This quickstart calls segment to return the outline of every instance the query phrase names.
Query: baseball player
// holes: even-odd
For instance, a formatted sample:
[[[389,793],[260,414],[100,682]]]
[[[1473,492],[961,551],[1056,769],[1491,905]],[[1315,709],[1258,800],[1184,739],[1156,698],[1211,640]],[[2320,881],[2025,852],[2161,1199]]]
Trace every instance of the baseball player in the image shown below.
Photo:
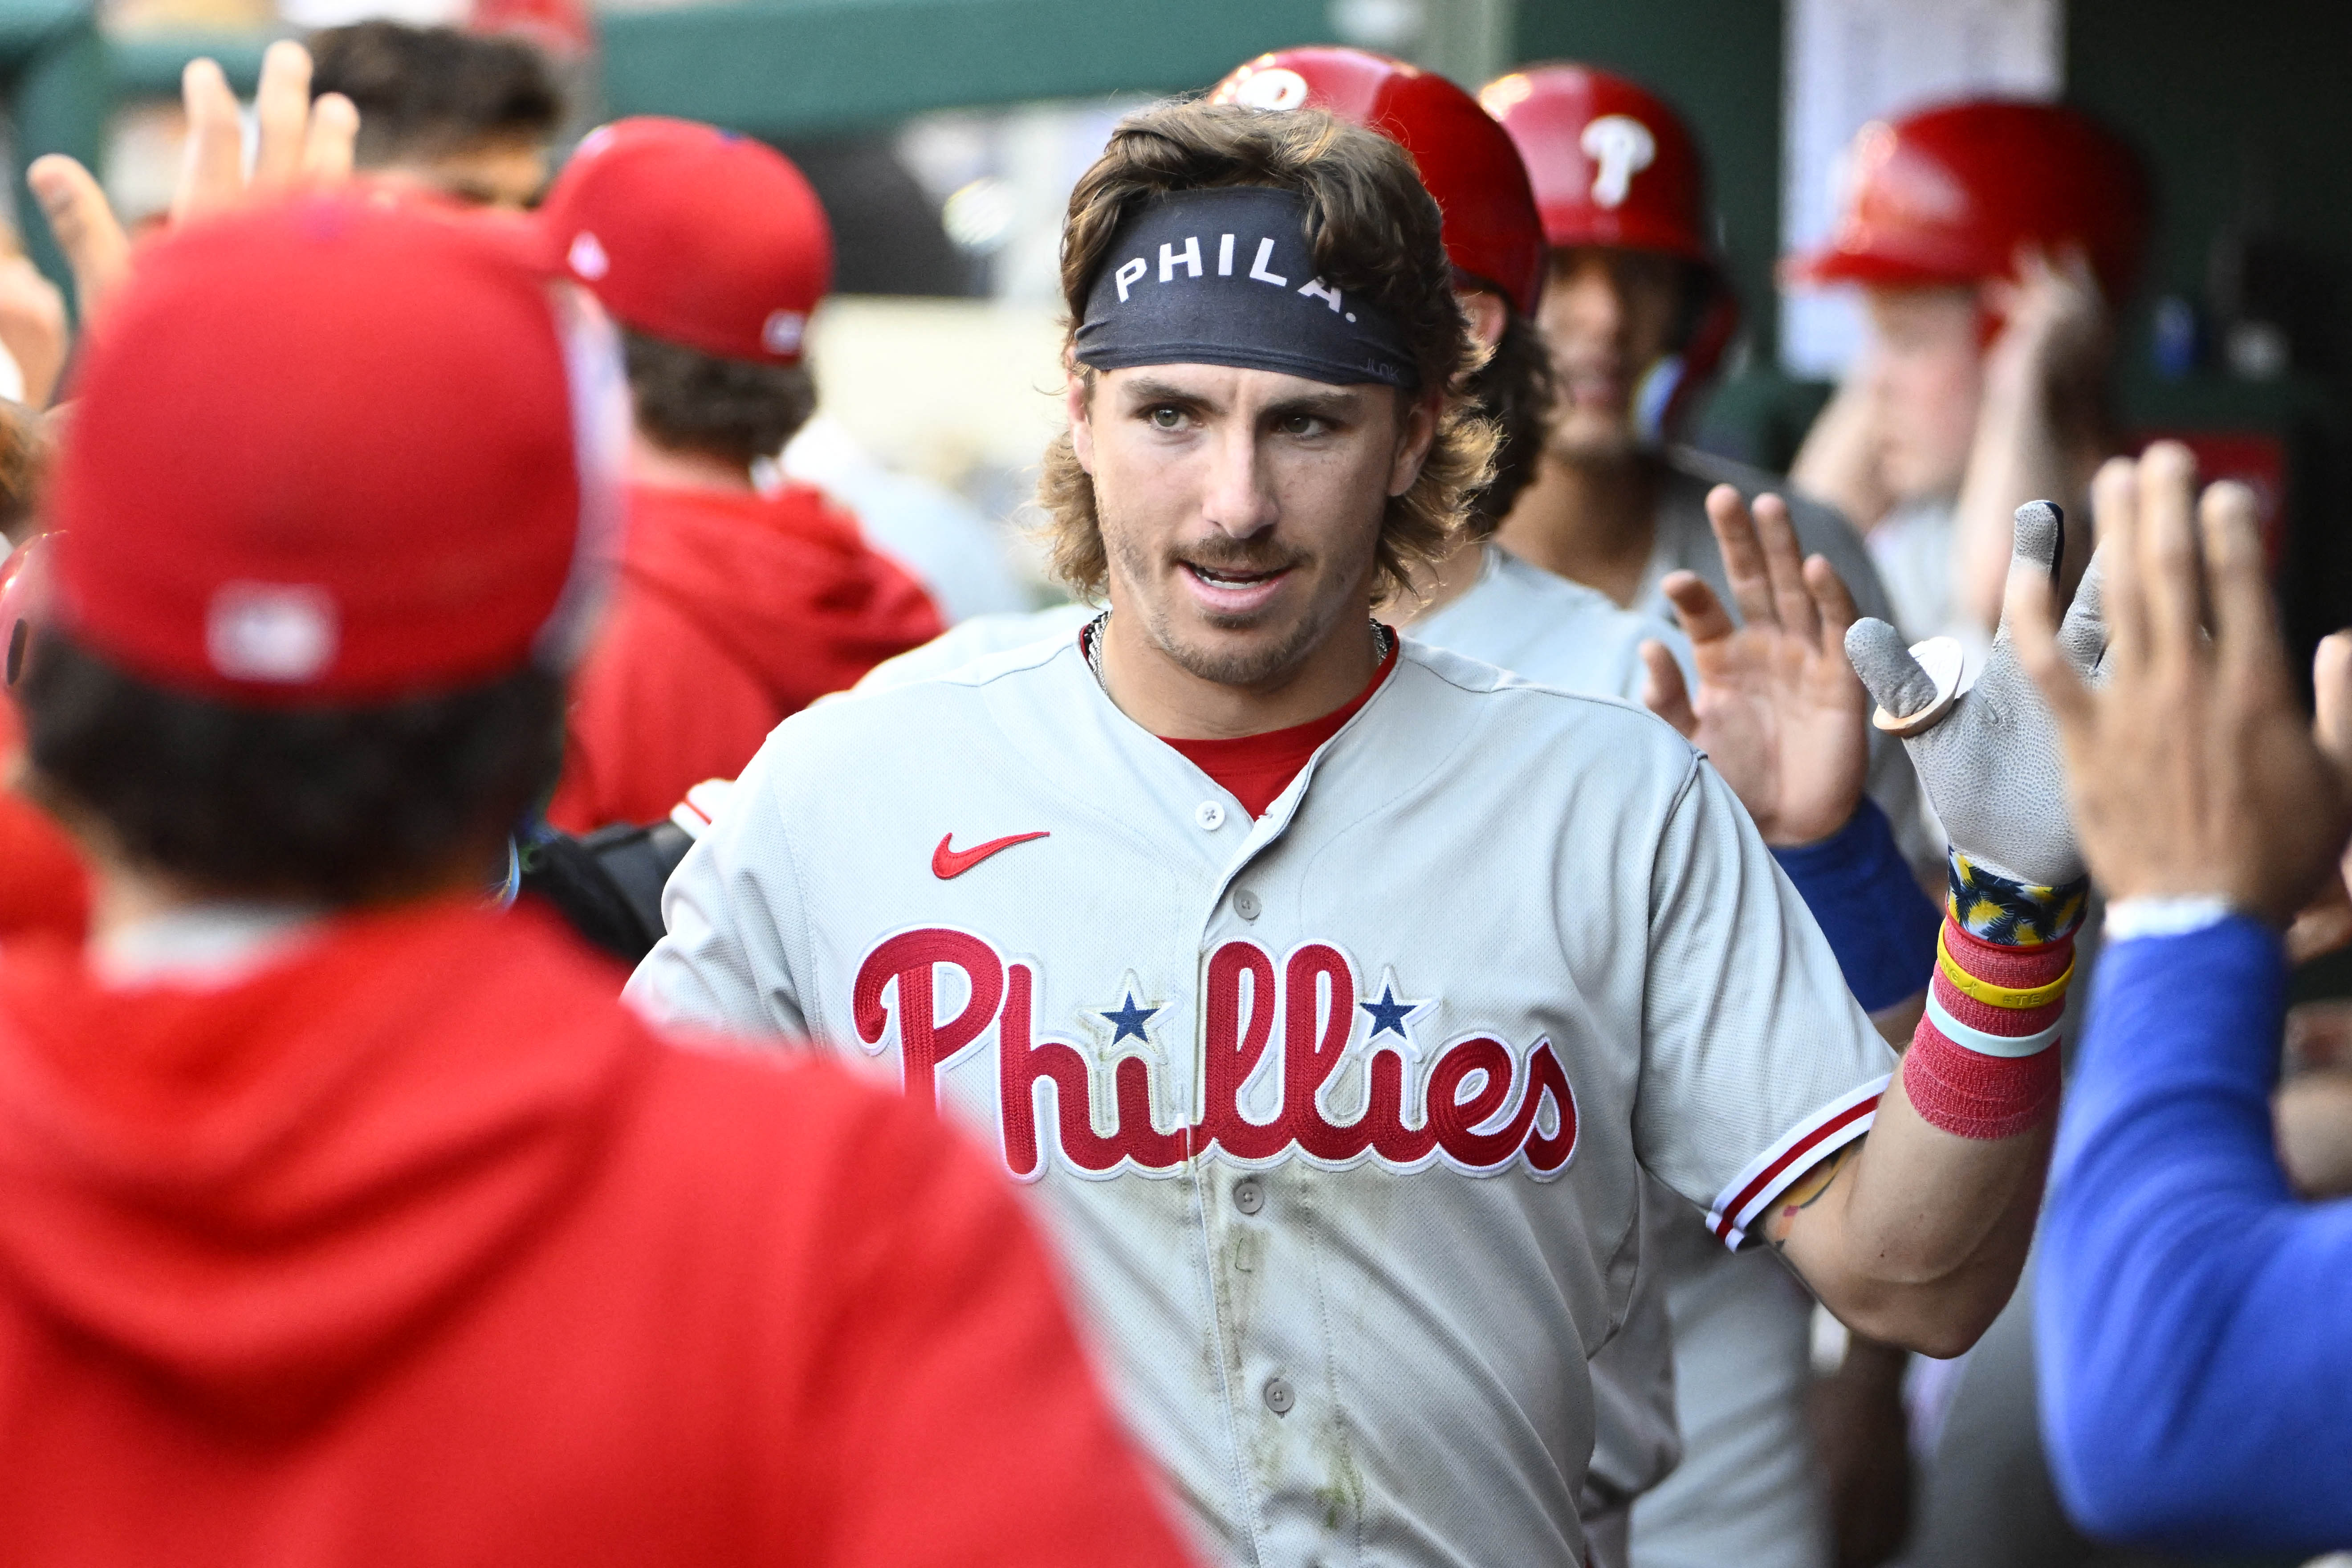
[[[773,725],[819,695],[850,686],[877,662],[939,635],[940,615],[911,577],[865,542],[853,518],[814,488],[792,483],[765,494],[753,486],[751,464],[774,454],[814,410],[816,388],[803,359],[808,319],[830,285],[831,229],[810,185],[783,156],[752,140],[688,121],[643,116],[592,131],[551,189],[540,216],[563,263],[625,329],[635,428],[626,547],[613,613],[575,689],[563,779],[547,814],[565,832],[656,821],[697,781],[739,771]]]
[[[1738,309],[1709,237],[1704,165],[1696,142],[1669,106],[1631,80],[1574,63],[1533,66],[1491,81],[1479,95],[1521,152],[1551,251],[1538,321],[1551,353],[1556,391],[1541,465],[1498,531],[1498,542],[1525,560],[1662,617],[1670,614],[1669,578],[1689,572],[1724,602],[1737,602],[1706,513],[1709,492],[1727,482],[1748,498],[1789,488],[1769,476],[1679,444],[1678,425],[1735,336]],[[1866,617],[1892,619],[1892,609],[1867,552],[1853,528],[1828,509],[1797,499],[1789,510],[1802,552],[1824,556]],[[1917,785],[1892,739],[1874,737],[1870,786],[1916,866],[1930,872],[1942,850],[1917,818]]]
[[[1396,637],[1367,616],[1379,593],[1450,544],[1493,438],[1454,388],[1471,358],[1433,205],[1395,142],[1323,115],[1178,103],[1130,119],[1074,192],[1064,239],[1071,427],[1045,459],[1057,563],[1111,607],[1083,637],[982,659],[956,675],[812,709],[780,726],[669,886],[667,935],[629,986],[652,1014],[814,1034],[913,1099],[980,1130],[1049,1216],[1131,1420],[1214,1555],[1232,1563],[1581,1561],[1577,1501],[1593,1429],[1587,1363],[1625,1310],[1644,1167],[1704,1213],[1722,1243],[1774,1245],[1832,1308],[1870,1332],[1952,1354],[1999,1310],[2028,1242],[2055,1080],[1986,1054],[1992,1018],[1896,1065],[1730,791],[1671,728],[1618,703],[1560,693]],[[1975,871],[1966,912],[1998,896],[2036,940],[2064,924],[2008,858]],[[1906,669],[1881,696],[1904,723],[1952,712],[1949,695]],[[1956,756],[1985,734],[1944,724]]]
[[[1412,637],[1563,689],[1637,699],[1645,693],[1715,760],[1790,867],[1864,1004],[1896,1040],[1908,1036],[1932,946],[1935,915],[1899,870],[1874,906],[1903,938],[1886,947],[1892,964],[1858,954],[1845,892],[1817,901],[1804,871],[1819,858],[1810,846],[1845,829],[1883,832],[1882,820],[1852,825],[1861,777],[1843,767],[1863,729],[1857,688],[1836,642],[1856,612],[1825,562],[1792,599],[1786,635],[1754,584],[1775,572],[1790,584],[1802,574],[1788,506],[1777,498],[1759,498],[1764,540],[1736,487],[1716,485],[1706,504],[1735,600],[1764,623],[1738,628],[1700,580],[1675,581],[1676,613],[1702,631],[1706,681],[1695,705],[1686,691],[1687,643],[1638,628],[1647,617],[1524,561],[1485,538],[1511,509],[1544,449],[1552,378],[1519,368],[1542,363],[1532,289],[1506,293],[1486,281],[1526,263],[1548,268],[1547,234],[1511,137],[1461,89],[1411,66],[1346,48],[1307,48],[1272,54],[1236,69],[1211,96],[1279,110],[1311,103],[1388,133],[1407,147],[1446,218],[1445,239],[1473,330],[1502,319],[1483,400],[1506,432],[1497,479],[1471,514],[1468,542],[1388,609]],[[1598,1431],[1582,1511],[1595,1563],[1702,1563],[1722,1558],[1798,1568],[1825,1562],[1829,1544],[1803,1418],[1811,1366],[1809,1296],[1765,1257],[1725,1258],[1665,1189],[1645,1183],[1645,1265],[1626,1324],[1593,1362]],[[1665,682],[1643,682],[1638,657],[1644,639],[1671,645],[1680,658]],[[1815,666],[1824,704],[1797,684],[1757,678],[1792,658]],[[1594,209],[1552,194],[1553,228],[1564,244],[1593,237],[1568,227]],[[1683,1476],[1646,1506],[1638,1547],[1626,1542],[1633,1504],[1677,1466]],[[1680,1309],[1683,1372],[1669,1375],[1668,1300]],[[1555,67],[1512,106],[1557,91]],[[1768,722],[1747,721],[1750,704],[1785,700]],[[1633,107],[1601,91],[1594,113]],[[1785,736],[1767,762],[1752,738]],[[1888,742],[1891,782],[1910,782]],[[1706,299],[1720,317],[1719,285]]]
[[[600,316],[478,221],[348,197],[316,196],[208,220],[144,250],[84,350],[22,700],[32,773],[79,834],[100,885],[92,942],[0,943],[0,1534],[11,1563],[62,1564],[227,1563],[1179,1563],[1182,1557],[1087,1373],[1042,1252],[1001,1179],[898,1101],[823,1069],[674,1047],[614,1003],[609,973],[542,918],[485,908],[481,870],[555,768],[563,679],[593,605],[625,424],[617,350]],[[309,117],[279,92],[263,105],[260,167],[278,166]]]
[[[2115,135],[2078,111],[2061,105],[1980,100],[1939,105],[1866,130],[1850,152],[1854,176],[1837,226],[1818,252],[1790,258],[1790,274],[1802,284],[1859,287],[1873,329],[1793,465],[1795,481],[1838,506],[1864,530],[1906,630],[1915,637],[1957,636],[1980,658],[2000,609],[2012,508],[2033,495],[2086,500],[2092,473],[2116,448],[2107,397],[2115,304],[2127,295],[2146,237],[2147,195],[2137,159]],[[2089,554],[2088,530],[2078,527],[2069,555],[2077,572]]]

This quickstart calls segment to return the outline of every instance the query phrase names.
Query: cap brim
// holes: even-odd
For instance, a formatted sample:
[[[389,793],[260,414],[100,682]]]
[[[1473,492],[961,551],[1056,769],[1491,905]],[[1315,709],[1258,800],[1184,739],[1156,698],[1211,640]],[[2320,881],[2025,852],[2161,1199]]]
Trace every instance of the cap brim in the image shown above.
[[[1966,286],[1978,279],[1904,258],[1874,252],[1857,252],[1832,248],[1784,259],[1778,268],[1778,279],[1784,288],[1821,288],[1846,285],[1905,288]]]

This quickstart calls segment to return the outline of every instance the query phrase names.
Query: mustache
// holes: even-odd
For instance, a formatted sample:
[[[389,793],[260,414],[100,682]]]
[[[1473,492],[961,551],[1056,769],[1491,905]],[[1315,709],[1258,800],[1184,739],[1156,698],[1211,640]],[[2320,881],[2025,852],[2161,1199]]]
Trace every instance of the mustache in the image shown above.
[[[1196,566],[1228,573],[1269,574],[1300,566],[1311,560],[1311,556],[1269,539],[1237,540],[1226,535],[1213,535],[1207,538],[1181,544],[1172,549],[1170,559],[1176,564]]]

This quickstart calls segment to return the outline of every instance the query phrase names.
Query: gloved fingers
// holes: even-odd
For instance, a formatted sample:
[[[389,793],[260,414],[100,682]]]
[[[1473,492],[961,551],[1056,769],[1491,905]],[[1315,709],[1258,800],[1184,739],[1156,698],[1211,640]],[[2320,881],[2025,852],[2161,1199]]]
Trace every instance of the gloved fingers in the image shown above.
[[[1742,621],[1771,626],[1779,623],[1780,616],[1769,569],[1754,518],[1743,495],[1732,485],[1721,484],[1709,490],[1705,507],[1725,563],[1727,579]]]
[[[2021,576],[2035,575],[2053,582],[2057,575],[2063,542],[2063,512],[2058,506],[2046,500],[2034,500],[2018,508],[2013,515],[2012,552],[2004,593],[2001,619],[2004,626],[2009,618],[2011,603],[2011,594]]]
[[[1926,709],[1937,697],[1936,681],[1911,654],[1900,633],[1892,625],[1871,616],[1854,621],[1845,633],[1844,647],[1851,664],[1878,707],[1894,718],[1904,718]]]
[[[2009,600],[2008,629],[2017,661],[2042,695],[2063,731],[2074,732],[2090,722],[2092,697],[2075,666],[2060,647],[2054,622],[2055,589],[2046,577],[2021,572],[2012,578]]]
[[[1781,626],[1811,645],[1820,640],[1819,615],[1804,579],[1802,552],[1786,500],[1775,494],[1759,495],[1752,509]]]
[[[1687,739],[1695,737],[1699,724],[1681,668],[1664,644],[1655,639],[1645,639],[1638,648],[1646,671],[1642,694],[1643,704]]]
[[[1694,573],[1685,570],[1670,574],[1660,584],[1660,590],[1674,607],[1679,624],[1696,647],[1729,637],[1737,629],[1733,620],[1709,585]]]
[[[2095,671],[2106,649],[2108,632],[2104,615],[2106,550],[2095,551],[2060,626],[2056,640],[2061,653],[2078,673],[2088,679]]]
[[[2274,683],[2284,677],[2284,664],[2259,531],[2256,503],[2252,490],[2241,484],[2226,481],[2209,486],[2200,500],[2199,517],[2212,611],[2214,638],[2222,665],[2238,674]]]

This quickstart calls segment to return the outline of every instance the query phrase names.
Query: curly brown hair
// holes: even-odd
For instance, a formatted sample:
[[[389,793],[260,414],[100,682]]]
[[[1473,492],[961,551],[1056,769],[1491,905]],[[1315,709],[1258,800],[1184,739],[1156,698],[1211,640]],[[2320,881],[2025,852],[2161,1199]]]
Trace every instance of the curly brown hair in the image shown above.
[[[1339,290],[1371,298],[1397,322],[1410,348],[1421,386],[1442,397],[1435,438],[1413,486],[1390,500],[1376,548],[1379,595],[1404,590],[1413,567],[1444,558],[1463,538],[1474,500],[1490,479],[1498,437],[1465,384],[1485,358],[1455,300],[1437,205],[1423,186],[1413,162],[1394,141],[1315,110],[1276,111],[1181,100],[1155,106],[1123,120],[1070,197],[1063,237],[1061,279],[1066,310],[1065,360],[1092,384],[1094,374],[1070,357],[1089,290],[1123,222],[1142,204],[1168,192],[1245,185],[1291,190],[1306,198],[1307,232],[1318,274]],[[1107,589],[1108,562],[1093,485],[1066,430],[1046,449],[1037,495],[1049,518],[1043,529],[1055,574],[1080,597],[1099,598]]]

